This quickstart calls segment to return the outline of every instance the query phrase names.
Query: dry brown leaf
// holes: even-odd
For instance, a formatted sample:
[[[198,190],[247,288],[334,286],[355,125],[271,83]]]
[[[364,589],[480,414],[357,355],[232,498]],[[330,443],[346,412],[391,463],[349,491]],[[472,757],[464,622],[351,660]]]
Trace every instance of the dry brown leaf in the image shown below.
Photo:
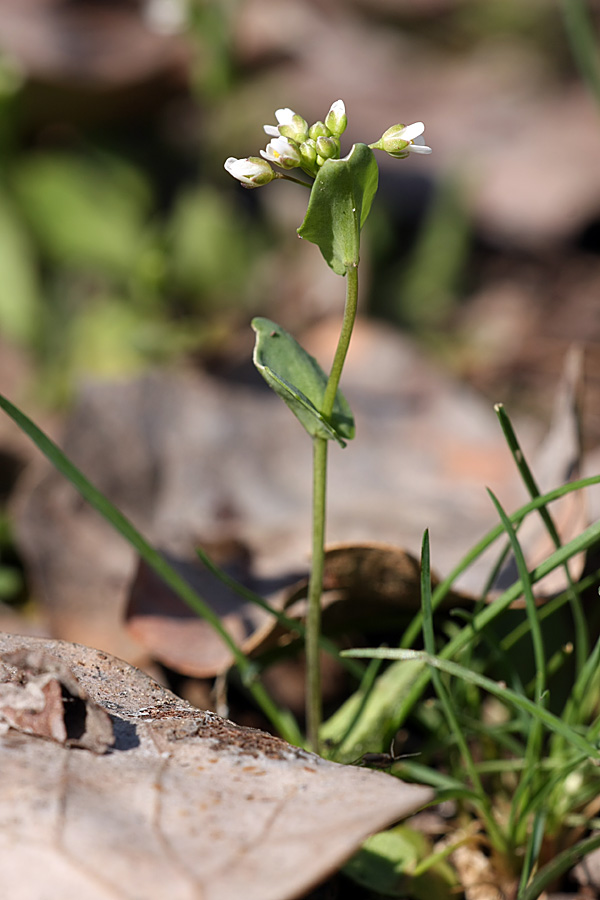
[[[405,550],[382,543],[372,542],[363,544],[341,544],[328,547],[325,556],[322,625],[323,634],[332,634],[359,630],[363,633],[393,626],[395,621],[400,629],[407,616],[416,613],[420,607],[420,568],[418,560]],[[290,631],[273,619],[244,643],[243,648],[246,655],[257,656],[289,639]],[[289,617],[303,622],[306,612],[308,578],[304,578],[286,591],[281,606]],[[441,608],[451,608],[473,604],[476,599],[468,595],[450,592]],[[432,583],[434,587],[440,582],[437,576],[432,573]]]
[[[0,737],[0,881],[5,895],[25,900],[135,900],[234,900],[291,900],[326,878],[344,862],[369,834],[405,816],[432,799],[430,788],[406,784],[384,773],[331,763],[262,732],[246,728],[190,706],[120,660],[94,650],[56,641],[0,635],[0,654],[22,649],[41,651],[62,660],[91,698],[111,714],[115,737],[114,749],[101,756],[11,730]]]
[[[0,654],[0,728],[5,731],[11,728],[24,733],[48,738],[70,746],[81,747],[102,754],[115,742],[109,715],[85,693],[68,667],[59,659],[41,650],[24,648]]]
[[[140,560],[130,591],[125,616],[126,627],[130,635],[149,652],[153,659],[184,675],[206,678],[228,669],[233,663],[232,653],[209,623],[198,616],[172,591],[144,561]],[[266,610],[242,597],[205,568],[197,557],[192,560],[181,560],[166,554],[168,560],[219,616],[227,631],[245,651],[256,642],[254,635],[269,629],[273,619]],[[224,572],[246,588],[269,597],[285,583],[282,579],[258,581],[252,574],[250,556],[246,547],[235,542],[225,542],[217,547],[203,546],[210,557]],[[296,582],[297,576],[292,576],[285,581]]]
[[[134,84],[166,73],[181,72],[190,57],[190,51],[181,38],[161,33],[147,22],[133,4],[119,3],[65,3],[60,0],[30,0],[25,5],[18,0],[1,0],[0,39],[3,48],[27,75],[46,81],[67,82],[73,90],[93,86],[113,87]]]

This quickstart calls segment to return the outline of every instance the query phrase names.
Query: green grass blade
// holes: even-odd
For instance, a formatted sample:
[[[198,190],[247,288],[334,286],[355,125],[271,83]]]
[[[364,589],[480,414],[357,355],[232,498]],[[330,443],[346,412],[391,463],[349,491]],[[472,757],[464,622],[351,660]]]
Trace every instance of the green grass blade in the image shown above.
[[[498,850],[506,849],[504,836],[495,820],[490,800],[483,787],[465,736],[458,720],[450,694],[445,687],[438,671],[434,669],[431,674],[433,684],[440,701],[451,732],[458,747],[465,767],[470,779],[474,793],[477,798],[477,805],[483,815],[491,841]],[[431,577],[429,535],[426,529],[422,542],[421,561],[421,596],[423,612],[423,635],[426,652],[431,656],[435,656],[435,643],[431,597]]]
[[[546,660],[543,639],[534,595],[525,559],[514,529],[509,519],[498,500],[492,492],[488,490],[490,496],[509,538],[523,589],[527,617],[532,640],[535,665],[535,698],[537,703],[542,703],[542,699],[546,685]],[[538,733],[537,740],[532,740],[531,751],[536,747],[540,750],[539,741],[540,737]],[[528,756],[532,765],[538,760]]]
[[[447,595],[458,578],[500,537],[504,534],[504,527],[499,524],[486,533],[463,557],[450,573],[440,583],[432,593],[432,606],[434,611]],[[530,513],[561,498],[574,491],[600,484],[600,475],[585,478],[570,482],[528,502],[510,515],[510,521],[514,524],[518,524]],[[401,642],[401,647],[410,647],[422,630],[422,613],[418,612],[403,635]]]
[[[585,856],[600,846],[600,834],[596,833],[556,855],[551,861],[540,870],[525,889],[519,892],[517,900],[537,900],[548,885],[570,869]]]
[[[507,443],[524,484],[531,498],[535,499],[541,496],[538,486],[525,457],[505,408],[502,404],[496,404],[494,408],[496,412]],[[564,567],[566,580],[570,590],[570,598],[571,610],[575,628],[575,647],[578,672],[584,665],[589,653],[589,637],[586,619],[578,594],[574,589],[574,584],[567,562]],[[539,507],[540,516],[553,543],[556,548],[560,547],[562,542],[554,521],[546,505]]]
[[[283,737],[294,744],[303,744],[302,736],[291,714],[278,708],[256,677],[254,666],[241,651],[223,626],[218,616],[206,602],[148,542],[133,525],[83,474],[66,456],[60,448],[20,410],[0,394],[0,407],[31,439],[61,474],[69,480],[85,500],[104,517],[115,530],[121,534],[165,583],[198,615],[206,620],[221,638],[231,652],[243,682],[265,714]]]
[[[466,626],[440,651],[440,658],[447,659],[453,657],[477,637],[479,633],[505,611],[522,593],[522,586],[519,580],[473,617],[472,623]],[[532,584],[544,577],[576,553],[582,552],[600,542],[600,521],[587,528],[573,540],[556,551],[530,574]],[[403,693],[398,695],[392,727],[397,730],[402,724],[421,696],[430,680],[430,671],[423,671]],[[556,499],[573,489],[572,484],[550,492]],[[539,501],[533,501],[520,510],[539,508]],[[501,524],[488,534],[495,532],[494,539],[505,531]],[[600,483],[600,476],[595,476],[591,483]],[[432,607],[435,608],[436,590],[432,597]],[[443,584],[450,585],[453,572]],[[407,659],[410,657],[387,657],[398,659]],[[517,514],[511,517],[511,521],[516,521]],[[385,672],[392,674],[393,666]],[[543,498],[548,502],[548,494]]]
[[[425,652],[399,648],[362,648],[354,650],[342,651],[348,655],[357,658],[378,658],[396,660],[407,660],[422,661],[428,665],[469,682],[496,696],[505,703],[522,710],[541,722],[550,730],[565,737],[572,745],[578,748],[588,757],[600,760],[600,754],[596,746],[574,729],[543,707],[509,689],[503,684],[481,675],[441,656],[432,656]]]
[[[544,835],[546,816],[545,812],[540,810],[535,816],[528,842],[519,885],[519,895],[524,891],[533,873],[540,851]]]

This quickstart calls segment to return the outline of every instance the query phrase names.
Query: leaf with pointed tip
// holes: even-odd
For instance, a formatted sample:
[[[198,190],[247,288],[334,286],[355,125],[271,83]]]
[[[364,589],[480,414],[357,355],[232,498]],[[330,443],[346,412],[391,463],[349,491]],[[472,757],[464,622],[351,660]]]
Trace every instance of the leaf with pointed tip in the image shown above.
[[[328,265],[339,275],[345,275],[348,269],[358,265],[360,232],[368,215],[378,184],[378,166],[373,153],[364,143],[354,144],[348,155],[341,159],[330,159],[323,164],[314,181],[305,220],[297,231],[300,236],[318,245]]]
[[[348,403],[338,389],[331,419],[326,419],[320,411],[327,383],[327,376],[318,363],[289,333],[269,319],[258,317],[252,320],[252,327],[256,334],[253,362],[271,388],[281,397],[311,436],[336,440],[343,448],[346,440],[353,439],[355,432],[354,419]]]

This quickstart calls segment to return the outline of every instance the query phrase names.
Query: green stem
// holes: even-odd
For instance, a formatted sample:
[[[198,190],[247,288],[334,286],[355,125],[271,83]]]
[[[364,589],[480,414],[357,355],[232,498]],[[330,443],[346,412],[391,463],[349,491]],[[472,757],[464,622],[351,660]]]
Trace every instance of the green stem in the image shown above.
[[[352,266],[347,270],[346,299],[343,322],[339,340],[325,392],[321,412],[325,418],[330,418],[332,413],[338,388],[353,329],[356,316],[358,299],[358,266]]]
[[[276,172],[274,177],[286,180],[312,189],[312,183],[303,180],[287,174]]]
[[[313,440],[313,513],[312,536],[312,565],[308,591],[308,604],[306,634],[306,656],[307,676],[306,699],[306,726],[309,745],[315,752],[319,752],[319,734],[322,718],[322,705],[319,649],[321,626],[321,606],[325,553],[327,466],[328,440],[316,436]],[[347,271],[346,298],[342,328],[323,400],[321,411],[325,418],[331,417],[338,388],[356,316],[358,295],[358,269],[354,266]]]
[[[313,509],[312,532],[312,564],[308,592],[308,605],[306,635],[306,655],[307,677],[306,704],[306,721],[308,744],[315,752],[319,752],[319,734],[322,718],[322,707],[320,665],[321,599],[323,582],[325,547],[327,464],[328,442],[326,438],[314,437],[313,442]]]

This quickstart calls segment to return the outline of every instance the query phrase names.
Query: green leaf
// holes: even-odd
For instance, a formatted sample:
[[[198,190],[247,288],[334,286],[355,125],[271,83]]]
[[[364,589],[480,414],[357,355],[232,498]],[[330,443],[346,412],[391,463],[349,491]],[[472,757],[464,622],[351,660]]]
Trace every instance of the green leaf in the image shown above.
[[[2,192],[0,196],[0,270],[2,274],[0,281],[0,330],[4,336],[12,340],[31,345],[38,333],[42,304],[34,251],[26,231],[9,197]]]
[[[381,749],[389,742],[395,710],[398,705],[398,698],[404,696],[415,683],[424,670],[425,664],[420,661],[402,662],[393,663],[377,679],[362,709],[363,696],[360,690],[351,695],[332,715],[322,727],[320,735],[323,741],[331,741],[336,747],[335,760],[341,762],[349,762],[365,752]]]
[[[348,156],[339,160],[332,159],[325,162],[319,171],[312,187],[308,208],[304,221],[298,230],[300,236],[318,245],[328,265],[339,275],[345,275],[349,268],[359,264],[359,251],[360,231],[368,215],[378,184],[378,168],[373,152],[364,144],[354,144]]]
[[[265,318],[257,317],[252,320],[252,327],[256,334],[253,362],[271,388],[282,398],[311,436],[337,440],[341,446],[345,446],[345,440],[353,439],[355,432],[354,420],[350,407],[340,391],[337,392],[331,420],[326,420],[320,411],[328,377],[314,358],[306,352],[294,338],[277,324]]]
[[[83,159],[74,154],[31,154],[22,160],[11,174],[11,184],[25,219],[30,226],[44,256],[54,263],[68,267],[91,268],[126,279],[130,277],[132,267],[143,247],[143,240],[151,199],[147,184],[138,171],[109,157]]]
[[[426,836],[405,825],[401,825],[390,830],[376,834],[367,839],[361,849],[343,868],[343,872],[358,884],[380,895],[403,898],[409,896],[415,900],[450,900],[456,892],[456,876],[448,863],[437,854],[435,860],[431,843]],[[419,871],[424,859],[433,861],[424,871]]]

